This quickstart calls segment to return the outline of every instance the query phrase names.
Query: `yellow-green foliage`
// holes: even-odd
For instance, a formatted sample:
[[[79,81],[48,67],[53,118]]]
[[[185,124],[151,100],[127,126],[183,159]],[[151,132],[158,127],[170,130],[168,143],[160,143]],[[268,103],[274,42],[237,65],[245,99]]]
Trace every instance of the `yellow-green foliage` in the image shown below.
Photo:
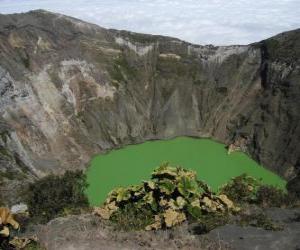
[[[125,224],[124,219],[129,223],[135,223],[132,228],[137,229],[145,228],[147,230],[163,228],[168,227],[172,227],[186,220],[188,217],[198,219],[207,214],[226,214],[231,211],[237,210],[232,201],[225,195],[216,196],[206,184],[198,180],[194,171],[187,170],[180,167],[172,167],[166,162],[152,172],[151,180],[142,182],[142,184],[128,187],[118,187],[110,192],[103,206],[95,209],[95,213],[100,215],[103,219],[111,219],[118,223]],[[147,210],[147,222],[141,223],[138,220],[139,217],[138,212]],[[128,214],[128,206],[130,206],[132,213]]]

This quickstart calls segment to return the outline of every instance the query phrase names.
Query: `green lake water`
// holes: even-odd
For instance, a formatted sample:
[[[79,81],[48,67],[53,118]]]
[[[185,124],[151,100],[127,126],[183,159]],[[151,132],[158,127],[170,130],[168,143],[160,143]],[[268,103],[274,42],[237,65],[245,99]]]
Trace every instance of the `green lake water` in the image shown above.
[[[143,180],[148,180],[154,168],[158,166],[163,162],[169,162],[174,166],[181,166],[185,168],[196,170],[199,179],[203,180],[209,184],[215,191],[223,184],[232,178],[241,174],[246,173],[254,177],[261,179],[265,183],[284,188],[286,182],[278,176],[258,164],[244,153],[239,152],[235,152],[228,155],[225,145],[209,139],[200,139],[185,137],[179,137],[174,139],[168,140],[149,141],[141,144],[127,146],[121,149],[113,150],[104,155],[99,155],[93,158],[90,166],[87,171],[87,178],[89,186],[86,191],[91,205],[99,205],[104,201],[109,191],[118,186],[126,186],[134,184],[138,184]]]

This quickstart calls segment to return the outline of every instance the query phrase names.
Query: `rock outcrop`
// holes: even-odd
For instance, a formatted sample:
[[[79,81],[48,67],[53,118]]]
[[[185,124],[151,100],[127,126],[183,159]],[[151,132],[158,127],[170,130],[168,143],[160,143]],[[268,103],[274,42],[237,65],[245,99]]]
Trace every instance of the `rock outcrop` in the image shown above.
[[[0,175],[2,184],[1,193],[8,199],[5,191],[20,188],[20,183],[52,173],[59,174],[68,169],[84,168],[93,155],[127,144],[142,142],[149,139],[161,139],[184,135],[200,137],[210,137],[229,145],[241,141],[247,142],[243,147],[252,158],[289,180],[296,175],[300,160],[300,29],[286,32],[261,42],[245,46],[226,46],[222,47],[194,45],[174,38],[139,34],[125,31],[109,30],[63,15],[38,10],[22,14],[0,15]]]

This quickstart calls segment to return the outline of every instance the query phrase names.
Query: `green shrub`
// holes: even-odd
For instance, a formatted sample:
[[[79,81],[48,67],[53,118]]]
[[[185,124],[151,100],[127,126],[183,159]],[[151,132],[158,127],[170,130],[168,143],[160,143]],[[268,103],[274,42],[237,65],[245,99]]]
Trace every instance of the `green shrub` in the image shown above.
[[[266,185],[262,185],[259,189],[258,188],[256,202],[260,205],[264,207],[277,207],[288,206],[292,206],[295,201],[295,198],[290,194],[288,194],[282,190],[275,187]]]
[[[127,230],[131,229],[134,230],[138,229],[155,230],[162,228],[170,228],[183,222],[190,218],[201,221],[206,225],[207,231],[220,223],[219,214],[221,217],[230,212],[239,210],[226,195],[215,195],[206,184],[201,181],[197,180],[196,173],[179,167],[171,167],[167,162],[153,171],[151,180],[142,182],[142,184],[128,187],[118,187],[111,191],[102,207],[95,209],[95,213],[100,215],[103,219],[109,219],[116,223],[119,228]],[[214,222],[214,216],[216,216],[216,220]]]
[[[233,201],[240,204],[243,203],[254,203],[260,206],[267,207],[288,207],[296,205],[296,196],[293,194],[287,193],[283,190],[273,186],[268,185],[264,185],[259,181],[252,177],[244,174],[237,177],[233,178],[230,182],[226,184],[221,188],[220,193],[225,194]]]
[[[242,175],[232,178],[232,180],[221,188],[220,193],[227,195],[231,200],[237,203],[241,203],[248,202],[250,203],[255,202],[257,192],[261,184],[259,181],[252,177],[247,175],[248,174],[242,174]]]
[[[86,177],[81,171],[76,171],[74,172],[68,171],[62,176],[57,176],[51,175],[41,179],[30,185],[28,189],[27,202],[30,215],[36,222],[45,223],[54,218],[58,216],[64,215],[68,213],[77,213],[82,209],[88,207],[88,200],[84,192],[87,186]]]

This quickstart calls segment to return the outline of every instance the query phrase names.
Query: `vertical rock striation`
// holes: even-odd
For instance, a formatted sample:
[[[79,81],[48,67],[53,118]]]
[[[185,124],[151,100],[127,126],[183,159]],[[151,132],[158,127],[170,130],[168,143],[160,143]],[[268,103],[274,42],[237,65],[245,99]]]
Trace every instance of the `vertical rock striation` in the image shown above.
[[[67,169],[84,168],[92,155],[127,144],[141,142],[151,139],[161,139],[184,135],[200,137],[211,137],[227,144],[235,144],[244,149],[257,161],[288,179],[294,177],[299,169],[300,155],[300,47],[300,30],[290,31],[258,43],[245,46],[203,46],[190,44],[174,38],[133,33],[125,31],[109,30],[62,15],[39,10],[22,14],[0,15],[0,179],[5,190],[25,181],[52,173],[61,173]]]

